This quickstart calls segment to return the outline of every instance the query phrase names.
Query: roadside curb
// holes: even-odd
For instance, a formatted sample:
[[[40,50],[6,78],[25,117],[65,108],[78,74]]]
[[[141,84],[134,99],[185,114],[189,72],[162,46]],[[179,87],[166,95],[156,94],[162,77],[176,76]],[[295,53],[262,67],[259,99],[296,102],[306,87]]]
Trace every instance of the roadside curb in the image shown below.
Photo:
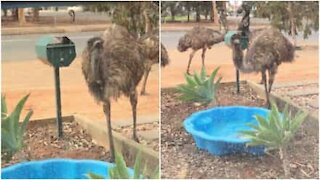
[[[85,25],[70,27],[72,26],[66,26],[46,27],[22,27],[6,28],[2,28],[1,33],[3,35],[16,35],[35,34],[39,34],[58,33],[77,32],[82,32],[99,31],[103,31],[111,25],[112,24],[106,24],[104,25],[91,25],[85,26]]]
[[[290,111],[294,114],[295,114],[300,111],[307,113],[306,121],[304,122],[309,131],[307,133],[318,138],[319,134],[318,128],[313,128],[319,126],[318,118],[318,114],[313,112],[310,112],[304,108],[301,107],[296,104],[287,98],[286,97],[282,97],[279,95],[274,93],[270,93],[270,100],[276,103],[281,109],[285,107],[286,103],[287,104]],[[248,80],[246,82],[261,98],[265,99],[265,95],[264,88],[260,85],[259,85],[252,81]]]

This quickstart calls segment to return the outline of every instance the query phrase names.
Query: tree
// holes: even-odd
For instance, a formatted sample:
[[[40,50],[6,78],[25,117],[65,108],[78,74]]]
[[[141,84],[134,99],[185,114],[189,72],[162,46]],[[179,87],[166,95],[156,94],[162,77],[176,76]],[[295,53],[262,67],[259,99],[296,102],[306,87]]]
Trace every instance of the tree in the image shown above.
[[[34,8],[32,9],[33,13],[33,21],[38,21],[39,19],[39,10],[41,9],[38,8]]]
[[[148,31],[158,28],[158,22],[159,18],[158,11],[158,4],[153,2],[101,2],[97,3],[94,3],[85,7],[85,10],[89,11],[100,12],[113,11],[112,16],[112,22],[119,25],[126,27],[128,30],[130,32],[138,37],[142,35]]]
[[[254,5],[257,9],[253,13],[258,17],[268,18],[271,22],[271,25],[282,30],[292,36],[295,46],[296,44],[296,35],[301,32],[306,39],[313,31],[318,31],[319,25],[319,1],[289,1],[283,2],[269,1],[267,2],[255,2]]]
[[[164,11],[168,9],[169,9],[171,16],[171,20],[174,21],[175,21],[175,17],[178,9],[179,7],[179,3],[181,2],[169,1],[164,1],[160,4],[162,4],[162,8]]]
[[[26,23],[26,21],[24,13],[24,8],[19,8],[18,11],[18,20],[20,25],[22,25]]]
[[[140,36],[147,32],[145,31],[147,30],[156,29],[158,26],[158,22],[159,18],[158,13],[158,6],[155,4],[151,2],[120,2],[116,4],[115,12],[113,15],[112,23],[113,22],[128,28],[129,32],[134,32],[137,36]]]

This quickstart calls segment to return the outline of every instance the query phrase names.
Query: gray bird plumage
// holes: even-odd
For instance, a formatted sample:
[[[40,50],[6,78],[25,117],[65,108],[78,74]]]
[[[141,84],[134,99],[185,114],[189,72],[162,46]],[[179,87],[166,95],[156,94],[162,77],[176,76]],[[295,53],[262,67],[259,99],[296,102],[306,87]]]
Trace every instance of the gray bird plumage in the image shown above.
[[[269,94],[271,90],[278,67],[282,62],[292,62],[294,59],[294,54],[295,50],[293,44],[278,30],[274,28],[270,28],[262,31],[257,32],[254,34],[252,34],[252,39],[249,44],[246,54],[244,55],[241,49],[240,44],[241,35],[239,34],[235,35],[232,40],[233,60],[236,67],[241,71],[245,73],[257,72],[261,72],[262,76],[262,80],[265,85],[265,91],[267,100],[267,104],[270,105]],[[266,72],[268,72],[268,85],[267,83],[267,79]]]
[[[187,32],[184,36],[179,39],[179,43],[177,48],[179,52],[183,52],[189,49],[190,47],[192,51],[190,55],[188,64],[186,72],[189,74],[189,70],[192,59],[195,53],[200,49],[202,49],[202,64],[203,68],[205,66],[204,62],[206,50],[209,49],[215,44],[222,42],[224,39],[224,34],[223,34],[218,31],[203,27],[194,27],[193,29]]]
[[[112,134],[110,107],[111,109],[110,99],[112,98],[116,99],[122,95],[129,97],[132,108],[133,122],[133,139],[138,140],[136,132],[136,117],[137,95],[136,88],[144,73],[145,67],[144,61],[148,55],[143,45],[132,36],[123,26],[114,25],[105,31],[101,37],[95,37],[88,40],[87,46],[83,52],[82,71],[89,89],[89,90],[96,100],[103,103],[103,108],[107,121],[111,155],[112,160],[114,160],[114,148]]]

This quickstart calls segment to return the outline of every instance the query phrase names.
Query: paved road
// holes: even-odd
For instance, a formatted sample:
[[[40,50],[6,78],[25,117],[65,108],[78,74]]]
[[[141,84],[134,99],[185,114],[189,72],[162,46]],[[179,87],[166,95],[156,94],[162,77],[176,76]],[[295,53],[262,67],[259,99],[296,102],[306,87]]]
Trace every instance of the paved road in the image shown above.
[[[38,38],[42,36],[44,36],[44,34],[34,34],[30,35],[20,35],[2,36],[1,47],[1,57],[2,61],[9,61],[13,60],[17,61],[22,60],[32,60],[37,59],[35,52],[35,44]],[[86,42],[89,38],[99,34],[102,32],[78,32],[76,33],[56,33],[51,35],[56,36],[67,36],[75,43],[77,55],[80,55],[86,44]]]
[[[34,34],[30,35],[22,35],[2,36],[1,46],[1,57],[3,61],[18,60],[32,60],[37,58],[35,52],[35,43],[39,37],[43,36],[43,34]],[[76,33],[61,33],[51,34],[54,36],[60,36],[64,35],[69,37],[76,45],[76,51],[79,56],[86,45],[86,42],[89,38],[99,34],[102,32],[78,32]],[[176,32],[162,32],[161,37],[163,44],[168,48],[176,48],[179,38],[183,36],[186,33],[183,31]],[[318,32],[314,33],[307,39],[305,41],[312,43],[317,43],[319,38],[318,39],[319,34]],[[298,41],[301,41],[303,39],[302,36],[298,36]]]
[[[184,31],[171,32],[165,31],[166,32],[161,32],[161,38],[162,42],[165,46],[165,47],[169,49],[174,48],[176,48],[178,44],[179,38],[183,36],[186,32]],[[303,41],[307,43],[318,43],[319,37],[319,32],[314,32],[316,33],[311,34],[307,39],[303,40],[303,37],[301,32],[297,38],[299,44],[299,41]]]

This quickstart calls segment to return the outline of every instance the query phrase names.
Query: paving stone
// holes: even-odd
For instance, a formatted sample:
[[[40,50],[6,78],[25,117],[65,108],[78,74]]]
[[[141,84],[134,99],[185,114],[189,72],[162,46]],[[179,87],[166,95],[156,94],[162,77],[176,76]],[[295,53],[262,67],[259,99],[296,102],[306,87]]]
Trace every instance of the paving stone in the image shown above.
[[[288,95],[293,96],[302,96],[311,95],[318,94],[318,88],[305,88],[307,89],[299,90],[291,91],[287,93]]]
[[[154,140],[159,139],[159,129],[157,128],[155,129],[144,131],[138,132],[139,134],[140,135],[147,140]]]
[[[319,81],[311,80],[307,80],[305,81],[290,82],[286,82],[276,83],[273,85],[273,88],[281,88],[286,87],[297,86],[306,85],[313,84],[317,84],[318,82]]]
[[[144,124],[156,122],[159,122],[159,117],[157,116],[143,116],[141,117],[137,116],[137,124]],[[132,118],[128,118],[130,119],[125,119],[117,120],[113,121],[112,124],[115,127],[122,127],[129,126],[133,125],[133,121]]]

